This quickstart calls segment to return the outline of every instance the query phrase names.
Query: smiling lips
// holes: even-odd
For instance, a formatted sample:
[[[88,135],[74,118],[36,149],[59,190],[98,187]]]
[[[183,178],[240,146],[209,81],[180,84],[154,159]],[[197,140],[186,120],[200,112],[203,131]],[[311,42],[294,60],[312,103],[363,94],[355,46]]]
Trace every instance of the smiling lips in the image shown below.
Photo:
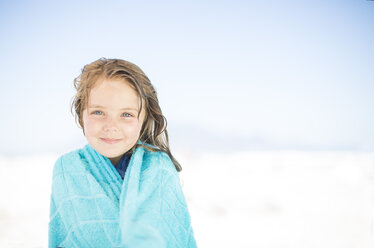
[[[121,139],[116,139],[104,138],[100,138],[102,141],[108,144],[113,144],[117,143],[121,141]]]

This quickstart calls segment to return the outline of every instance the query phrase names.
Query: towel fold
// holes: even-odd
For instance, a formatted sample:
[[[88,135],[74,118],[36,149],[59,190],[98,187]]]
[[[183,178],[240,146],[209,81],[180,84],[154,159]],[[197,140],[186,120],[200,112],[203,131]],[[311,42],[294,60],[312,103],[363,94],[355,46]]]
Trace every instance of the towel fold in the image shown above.
[[[49,247],[85,247],[96,247],[100,248],[111,247],[141,248],[182,247],[195,248],[196,244],[184,195],[179,182],[178,174],[170,158],[163,152],[151,152],[142,147],[137,147],[132,155],[123,180],[109,160],[94,150],[89,144],[83,148],[61,156],[54,165],[50,211],[49,236]]]

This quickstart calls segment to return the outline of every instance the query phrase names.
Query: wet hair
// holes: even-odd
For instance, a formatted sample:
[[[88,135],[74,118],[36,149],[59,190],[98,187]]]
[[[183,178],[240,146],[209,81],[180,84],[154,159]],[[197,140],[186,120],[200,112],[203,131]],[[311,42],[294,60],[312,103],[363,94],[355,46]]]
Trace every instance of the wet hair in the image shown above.
[[[129,83],[136,91],[140,99],[140,111],[138,117],[140,116],[140,112],[144,109],[145,115],[139,137],[140,142],[152,145],[148,146],[143,144],[136,144],[130,151],[131,154],[137,146],[141,146],[152,152],[157,151],[163,151],[169,156],[178,172],[182,170],[181,166],[178,162],[172,155],[170,151],[168,134],[167,129],[167,120],[163,115],[159,104],[156,91],[149,79],[141,69],[133,63],[119,59],[111,59],[101,58],[93,62],[84,66],[80,75],[74,79],[74,86],[77,91],[73,99],[71,106],[71,110],[74,115],[77,122],[84,132],[83,117],[83,111],[87,108],[90,91],[98,82],[107,79],[119,79]]]

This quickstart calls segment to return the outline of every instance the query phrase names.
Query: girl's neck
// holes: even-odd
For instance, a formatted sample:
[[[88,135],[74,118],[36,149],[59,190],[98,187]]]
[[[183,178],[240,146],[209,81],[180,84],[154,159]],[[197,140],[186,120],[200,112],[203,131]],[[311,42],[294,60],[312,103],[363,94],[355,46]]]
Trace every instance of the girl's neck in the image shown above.
[[[108,159],[111,161],[111,162],[113,166],[117,166],[117,165],[122,157],[121,155],[121,157],[111,158]]]

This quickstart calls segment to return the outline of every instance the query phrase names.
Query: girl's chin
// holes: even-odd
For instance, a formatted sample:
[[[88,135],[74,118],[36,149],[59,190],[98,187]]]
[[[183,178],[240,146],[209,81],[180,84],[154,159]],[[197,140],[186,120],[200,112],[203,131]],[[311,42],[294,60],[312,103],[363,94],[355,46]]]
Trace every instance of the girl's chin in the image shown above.
[[[114,159],[120,157],[128,151],[127,149],[117,149],[119,148],[114,146],[106,147],[102,145],[97,145],[97,144],[95,145],[91,145],[97,152],[106,157],[110,159]]]
[[[111,144],[102,143],[95,141],[97,142],[92,142],[91,146],[99,153],[104,156],[108,158],[108,159],[112,159],[121,158],[123,155],[124,154],[129,151],[132,147],[130,144],[123,143]]]
[[[101,152],[99,151],[100,154],[108,158],[109,159],[115,159],[120,158],[128,151],[122,151],[117,153],[107,152],[103,151],[105,152]]]

